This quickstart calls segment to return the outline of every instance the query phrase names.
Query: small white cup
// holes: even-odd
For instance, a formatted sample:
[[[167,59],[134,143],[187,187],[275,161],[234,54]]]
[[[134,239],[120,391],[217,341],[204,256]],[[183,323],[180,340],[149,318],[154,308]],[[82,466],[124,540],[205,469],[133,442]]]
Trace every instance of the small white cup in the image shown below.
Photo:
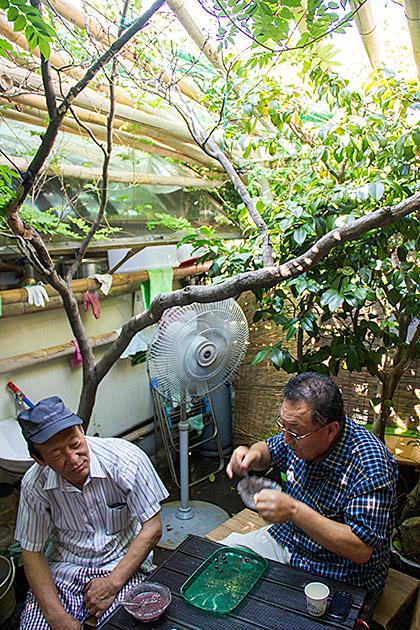
[[[307,609],[310,614],[314,616],[321,616],[325,613],[329,594],[330,592],[329,588],[324,584],[319,582],[313,582],[306,585],[304,590],[306,597],[307,605]]]

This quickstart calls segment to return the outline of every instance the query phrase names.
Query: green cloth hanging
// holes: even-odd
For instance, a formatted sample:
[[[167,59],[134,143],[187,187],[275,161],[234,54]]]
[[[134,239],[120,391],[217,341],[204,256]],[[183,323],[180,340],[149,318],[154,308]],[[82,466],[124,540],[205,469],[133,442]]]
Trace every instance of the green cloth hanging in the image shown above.
[[[172,292],[173,283],[173,268],[170,267],[166,268],[148,270],[149,281],[141,283],[141,291],[144,309],[147,310],[155,297],[162,293]],[[156,324],[143,331],[139,332],[136,336],[139,343],[143,342],[147,348],[153,336],[153,332]],[[146,350],[140,349],[134,354],[131,355],[132,366],[144,363],[146,359]],[[125,353],[129,352],[128,348]]]
[[[149,308],[151,303],[155,297],[162,293],[171,292],[173,283],[173,268],[169,267],[165,268],[148,270],[149,280],[141,284],[141,290],[143,302],[145,310]]]

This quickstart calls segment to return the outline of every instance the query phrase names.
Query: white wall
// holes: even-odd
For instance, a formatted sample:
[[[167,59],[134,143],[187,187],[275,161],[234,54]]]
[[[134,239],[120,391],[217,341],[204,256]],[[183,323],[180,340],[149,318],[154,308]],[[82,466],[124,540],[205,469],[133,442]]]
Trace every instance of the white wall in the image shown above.
[[[153,416],[153,410],[145,364],[131,367],[131,359],[120,359],[99,386],[95,405],[88,433],[98,432],[101,436],[111,436],[130,430],[133,426]],[[42,398],[54,395],[59,395],[72,410],[77,410],[81,384],[82,369],[70,369],[68,357],[64,357],[30,367],[0,375],[0,420],[15,415],[14,396],[7,386],[8,381],[13,381],[34,404]],[[0,358],[5,358],[69,342],[74,337],[63,309],[59,309],[9,318],[0,318]],[[81,307],[83,322],[90,337],[112,331],[121,327],[132,315],[132,294],[123,296],[101,300],[101,314],[99,320],[95,320],[90,306],[86,314]],[[95,359],[100,359],[106,347],[94,348]]]

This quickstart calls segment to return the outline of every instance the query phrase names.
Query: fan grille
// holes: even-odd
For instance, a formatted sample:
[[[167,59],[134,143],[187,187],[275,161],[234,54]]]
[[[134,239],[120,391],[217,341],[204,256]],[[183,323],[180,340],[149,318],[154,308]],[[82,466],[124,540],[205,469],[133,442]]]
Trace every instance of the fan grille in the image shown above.
[[[157,392],[174,402],[187,401],[204,396],[226,382],[243,358],[248,340],[248,327],[245,315],[234,299],[205,304],[195,303],[181,307],[173,307],[167,311],[159,323],[155,337],[149,347],[147,354],[147,367],[150,379]]]

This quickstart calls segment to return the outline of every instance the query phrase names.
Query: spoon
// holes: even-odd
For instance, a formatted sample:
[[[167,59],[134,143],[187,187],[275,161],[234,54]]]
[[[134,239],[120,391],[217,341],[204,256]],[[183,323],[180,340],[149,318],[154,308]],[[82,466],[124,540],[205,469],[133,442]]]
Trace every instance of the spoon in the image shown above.
[[[123,604],[125,606],[129,608],[141,608],[143,604],[141,603],[128,602],[122,599],[117,599],[117,601],[119,604]]]

